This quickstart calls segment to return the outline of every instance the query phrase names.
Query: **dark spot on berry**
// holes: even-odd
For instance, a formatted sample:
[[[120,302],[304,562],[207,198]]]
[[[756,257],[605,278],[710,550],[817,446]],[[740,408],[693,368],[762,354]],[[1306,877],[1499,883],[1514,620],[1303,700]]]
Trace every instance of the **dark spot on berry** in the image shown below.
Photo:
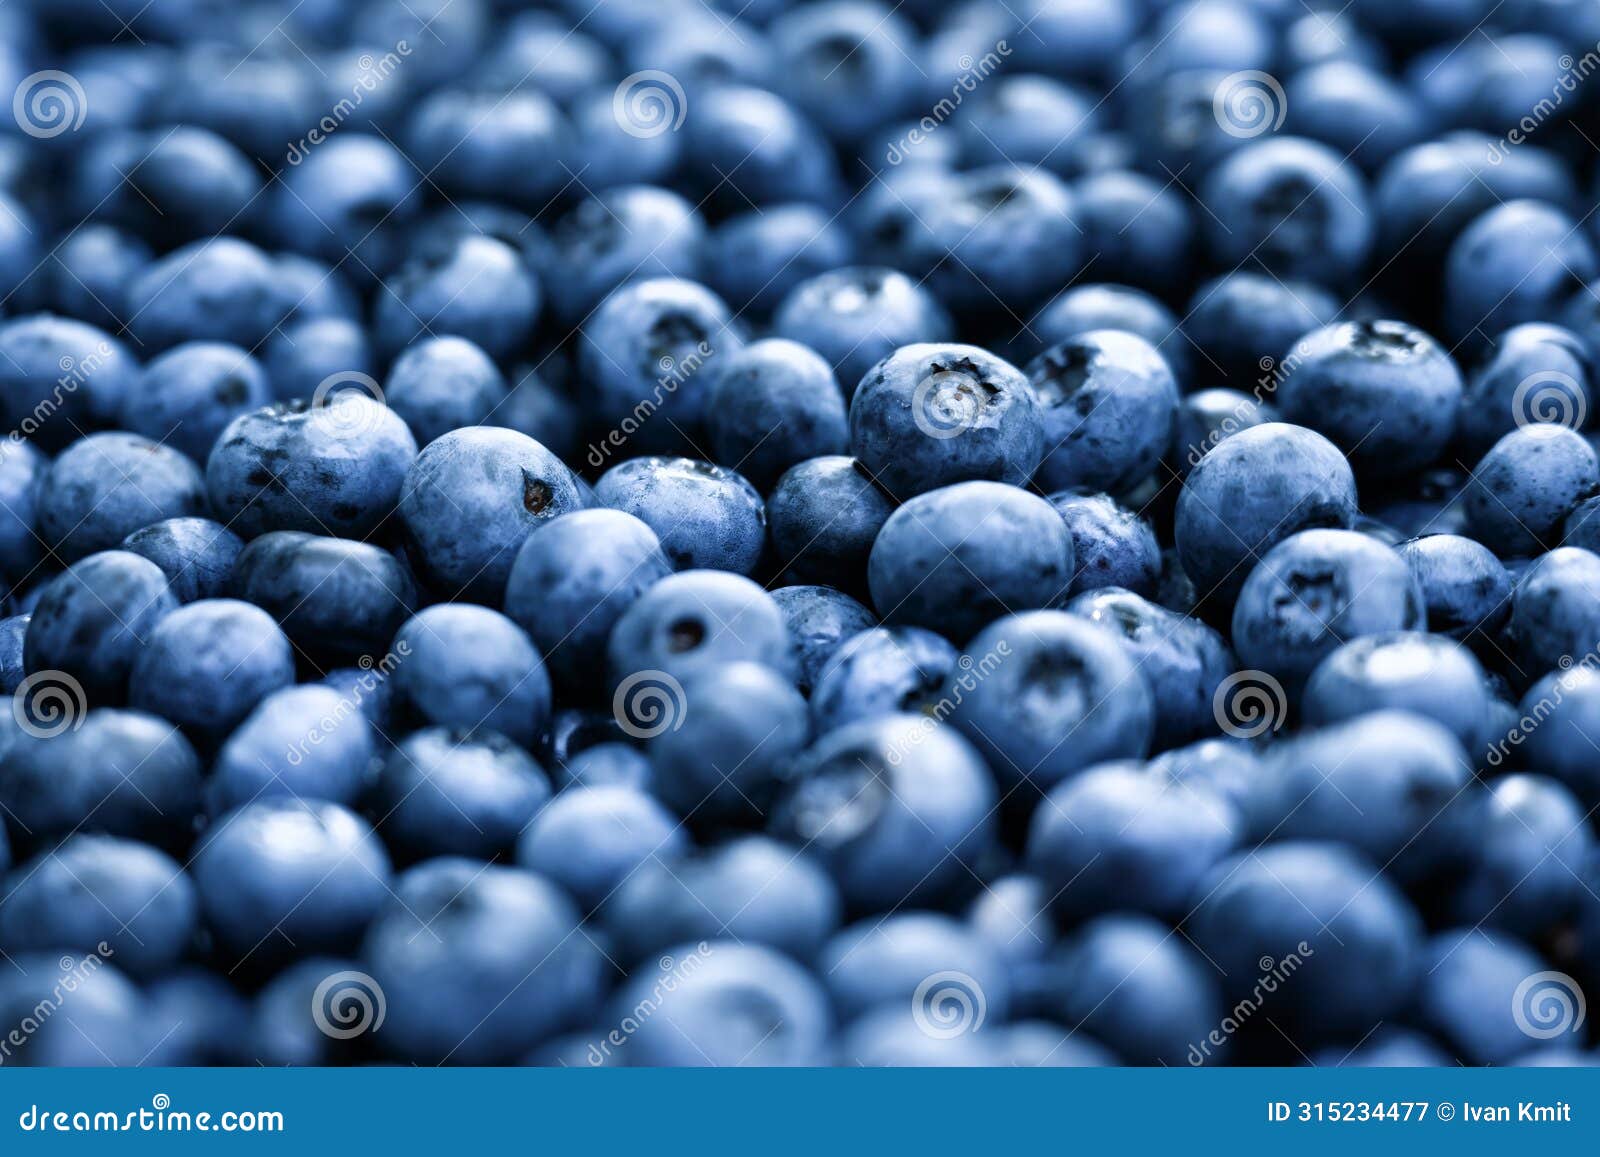
[[[673,622],[668,628],[667,648],[670,653],[679,654],[693,650],[703,643],[706,633],[703,621],[690,617],[683,617]]]
[[[553,499],[553,493],[549,485],[524,469],[523,474],[523,505],[530,514],[541,517],[549,508]]]

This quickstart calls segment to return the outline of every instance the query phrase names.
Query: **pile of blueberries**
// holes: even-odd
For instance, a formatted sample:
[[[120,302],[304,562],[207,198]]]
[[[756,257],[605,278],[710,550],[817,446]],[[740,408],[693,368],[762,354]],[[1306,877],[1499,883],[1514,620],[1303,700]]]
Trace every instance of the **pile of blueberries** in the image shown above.
[[[1,9],[0,378],[0,920],[0,1064],[863,1065],[1588,1064],[1600,1059],[1584,993],[1600,994],[1600,474],[1589,410],[1600,401],[1600,5],[1586,0],[13,0]]]

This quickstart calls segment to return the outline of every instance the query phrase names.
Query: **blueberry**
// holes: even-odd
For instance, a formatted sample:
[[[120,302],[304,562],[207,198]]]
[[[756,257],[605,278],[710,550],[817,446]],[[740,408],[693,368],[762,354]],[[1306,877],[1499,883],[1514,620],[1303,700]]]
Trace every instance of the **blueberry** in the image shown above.
[[[1408,567],[1395,551],[1359,532],[1340,530],[1305,530],[1286,538],[1264,555],[1241,591],[1233,613],[1232,641],[1241,665],[1276,676],[1291,694],[1297,694],[1317,664],[1341,643],[1364,636],[1417,629],[1423,625],[1425,608],[1420,590]]]
[[[1510,612],[1511,582],[1503,566],[1488,548],[1469,538],[1447,534],[1431,534],[1401,543],[1396,549],[1410,567],[1424,598],[1430,631],[1463,641],[1492,637]]]
[[[974,169],[949,178],[947,192],[915,220],[901,248],[908,270],[925,276],[936,293],[954,309],[979,312],[1036,305],[1070,281],[1085,254],[1082,229],[1076,222],[1076,201],[1068,188],[1048,172],[1003,164]]]
[[[128,288],[131,333],[142,348],[161,352],[187,341],[223,342],[251,350],[257,348],[293,305],[266,254],[249,243],[230,237],[215,237],[193,242],[155,261],[135,278]]]
[[[874,485],[865,467],[848,456],[823,456],[795,464],[777,481],[766,502],[773,550],[782,569],[796,581],[827,583],[853,589],[858,587],[875,539],[894,507]]]
[[[391,357],[425,335],[454,335],[471,341],[492,357],[502,361],[518,351],[534,329],[543,301],[538,280],[512,248],[489,237],[467,235],[441,241],[409,259],[384,284],[376,299],[373,322],[376,346]]]
[[[1600,273],[1595,251],[1576,221],[1556,206],[1528,200],[1515,200],[1488,210],[1466,227],[1451,246],[1444,271],[1445,315],[1450,334],[1458,340],[1477,345],[1516,325],[1548,319],[1569,298]]]
[[[1469,792],[1473,782],[1463,746],[1446,727],[1405,710],[1406,704],[1397,697],[1392,709],[1379,710],[1299,735],[1275,746],[1263,757],[1262,780],[1271,787],[1258,815],[1271,831],[1284,839],[1335,840],[1365,853],[1398,880],[1414,882],[1462,864],[1480,833]]]
[[[722,936],[774,948],[803,963],[815,960],[840,923],[840,900],[830,875],[806,852],[762,835],[745,835],[684,855],[673,845],[650,858],[620,882],[604,913],[604,922],[622,959],[632,964],[687,940]]]
[[[1501,742],[1491,746],[1490,760],[1497,766],[1510,758],[1514,766],[1524,762],[1515,755],[1515,746],[1526,747],[1526,764],[1556,777],[1578,798],[1586,809],[1600,805],[1600,765],[1588,741],[1600,735],[1600,675],[1589,664],[1551,672],[1530,686],[1518,709],[1515,729],[1516,743],[1506,747],[1512,733],[1499,733],[1490,737]],[[1523,720],[1536,725],[1525,728]]]
[[[1002,614],[1053,605],[1068,589],[1074,569],[1071,537],[1064,522],[1047,501],[1010,485],[975,480],[933,490],[915,497],[891,514],[874,543],[867,570],[873,603],[886,623],[938,629],[956,641],[964,641]]]
[[[1501,437],[1530,422],[1551,422],[1580,428],[1591,402],[1591,356],[1575,333],[1557,325],[1530,323],[1512,327],[1497,337],[1493,352],[1469,377],[1457,421],[1457,434],[1466,451],[1480,457]]]
[[[450,432],[426,446],[407,472],[398,509],[412,549],[411,556],[428,584],[443,593],[459,593],[473,600],[499,604],[517,551],[532,530],[550,520],[588,504],[573,473],[542,445],[513,431],[491,427],[474,427]]]
[[[1445,351],[1426,334],[1399,321],[1348,322],[1316,330],[1299,339],[1282,365],[1287,372],[1274,399],[1286,420],[1321,432],[1348,454],[1354,468],[1365,477],[1389,477],[1414,471],[1435,460],[1451,439],[1462,394],[1461,376]]]
[[[1043,419],[1045,455],[1039,467],[1039,482],[1050,490],[1083,485],[1120,494],[1145,479],[1154,469],[1170,443],[1178,395],[1171,371],[1154,347],[1137,336],[1116,329],[1087,332],[1052,347],[1030,363],[1026,371],[1039,399]]]
[[[9,954],[58,950],[115,956],[120,967],[141,976],[153,976],[168,970],[186,950],[196,928],[197,906],[193,886],[179,865],[160,851],[134,841],[94,835],[73,835],[53,850],[19,866],[7,882],[6,901],[0,913],[0,940]]]
[[[559,768],[562,789],[595,786],[623,786],[647,792],[654,780],[654,768],[647,756],[637,748],[623,742],[606,742],[585,748],[571,755]]]
[[[202,599],[173,610],[152,627],[134,661],[130,676],[129,704],[170,720],[208,747],[220,741],[269,694],[295,682],[295,659],[289,640],[266,610],[236,599]]]
[[[541,207],[568,182],[566,162],[571,152],[570,129],[554,102],[530,85],[507,91],[470,91],[458,88],[437,89],[417,105],[411,117],[408,132],[409,156],[419,169],[429,174],[429,182],[448,197],[486,197],[532,209]]]
[[[56,555],[69,564],[93,553],[117,547],[125,536],[162,519],[204,514],[206,505],[204,482],[194,464],[176,450],[132,433],[109,432],[90,435],[67,447],[41,475],[36,496],[39,535]]]
[[[206,486],[213,510],[236,532],[249,539],[268,531],[293,531],[366,537],[384,527],[402,496],[407,473],[417,455],[415,440],[399,416],[355,387],[310,400],[300,399],[241,414],[222,430],[205,466]]]
[[[1503,1065],[1575,1042],[1570,1031],[1551,1034],[1534,1018],[1540,989],[1525,984],[1530,979],[1552,975],[1534,949],[1505,933],[1473,927],[1447,930],[1432,938],[1426,946],[1428,982],[1419,987],[1419,1019],[1454,1048],[1463,1062],[1475,1065]],[[1545,991],[1552,998],[1571,994],[1546,982]]]
[[[850,1067],[919,1068],[946,1068],[963,1069],[995,1066],[1000,1063],[1006,1037],[990,1040],[990,1034],[962,1032],[952,1036],[931,1036],[912,1011],[903,1005],[895,1003],[873,1009],[840,1030],[831,1064]]]
[[[392,650],[398,658],[390,681],[398,708],[427,725],[445,727],[469,734],[480,728],[500,733],[529,749],[547,728],[551,713],[551,685],[542,660],[529,636],[507,617],[487,608],[465,604],[428,607],[409,620],[397,631]]]
[[[843,198],[837,160],[828,140],[786,100],[764,89],[719,83],[698,96],[693,114],[684,118],[684,154],[697,160],[685,173],[685,185],[720,214],[799,200],[832,208]]]
[[[125,701],[129,673],[144,642],[161,619],[178,606],[162,571],[153,562],[126,551],[105,551],[82,559],[48,582],[33,612],[24,644],[24,662],[29,673],[60,671],[77,682],[94,703],[116,704]]]
[[[1147,917],[1129,913],[1102,916],[1085,924],[1049,959],[1048,992],[1053,1019],[1102,1041],[1126,1062],[1136,1064],[1196,1064],[1196,1049],[1220,1023],[1224,1009],[1213,972],[1200,955],[1159,923]]]
[[[218,816],[262,797],[287,797],[306,800],[323,800],[349,807],[356,805],[367,788],[376,751],[373,729],[359,703],[330,687],[309,684],[282,688],[262,698],[226,739],[214,759],[206,789],[208,811]]]
[[[38,492],[49,465],[48,460],[29,443],[18,441],[0,446],[0,575],[9,580],[24,580],[31,575],[42,555],[45,546],[38,534]]]
[[[371,996],[355,961],[340,957],[317,955],[293,963],[275,975],[255,996],[243,1041],[236,1046],[244,1048],[252,1064],[287,1067],[350,1064],[361,1057],[359,1034],[345,1038],[346,1029],[339,1017],[347,1011],[354,1017],[350,1029],[364,1024],[361,998]],[[324,1026],[335,1029],[331,1035]]]
[[[816,676],[810,699],[811,722],[819,735],[859,720],[898,713],[914,714],[934,707],[958,661],[958,650],[935,632],[913,627],[888,628],[874,627],[842,641]]]
[[[113,423],[125,397],[133,388],[139,372],[137,361],[121,343],[99,328],[74,320],[43,314],[0,321],[0,413],[8,429],[18,432],[48,451],[63,448],[86,429]]]
[[[239,223],[249,223],[253,206],[262,193],[261,172],[235,146],[207,128],[179,124],[151,132],[110,132],[93,143],[80,158],[75,189],[95,215],[121,223],[164,249],[196,239],[227,233]]]
[[[177,517],[150,523],[126,537],[120,545],[120,549],[139,555],[155,563],[166,574],[172,594],[182,603],[224,595],[235,562],[244,545],[238,535],[222,525],[205,518]]]
[[[795,287],[825,273],[850,265],[854,255],[854,244],[847,231],[820,208],[806,204],[790,204],[740,214],[719,225],[705,240],[704,263],[707,283],[737,309],[763,316],[773,313]],[[853,389],[856,378],[845,382],[846,390]]]
[[[16,1026],[28,1021],[39,1024],[38,1029],[7,1057],[33,1067],[95,1067],[138,1066],[149,1056],[154,1043],[149,1008],[142,991],[113,964],[96,956],[49,954],[28,953],[17,956],[0,985],[0,1014]],[[35,1010],[60,1004],[56,991],[65,991],[64,974],[72,979],[72,1014],[35,1020]]]
[[[827,865],[848,904],[866,910],[934,897],[970,879],[966,866],[989,845],[997,792],[981,759],[954,731],[905,714],[855,722],[826,734],[803,753],[790,770],[791,784],[772,815],[773,831],[808,844]]]
[[[355,815],[333,803],[277,798],[252,802],[222,817],[203,836],[191,866],[207,925],[218,938],[226,958],[236,961],[291,959],[354,944],[385,902],[390,890],[388,857],[370,828]]]
[[[133,314],[127,302],[127,287],[154,258],[151,249],[138,237],[110,225],[89,223],[79,227],[53,248],[40,275],[44,281],[43,297],[50,310],[100,326],[120,331]]]
[[[1371,248],[1373,228],[1365,182],[1335,151],[1317,142],[1289,136],[1277,136],[1248,144],[1217,165],[1201,186],[1200,199],[1210,212],[1199,217],[1211,255],[1220,265],[1239,266],[1249,262],[1278,277],[1309,280],[1323,285],[1349,283],[1364,269]]]
[[[1271,371],[1291,350],[1297,339],[1310,331],[1333,322],[1340,303],[1322,287],[1303,281],[1286,281],[1240,269],[1199,286],[1191,298],[1183,323],[1184,334],[1202,356],[1194,360],[1197,371],[1221,384],[1241,388],[1244,382],[1264,381],[1269,391],[1277,388]]]
[[[521,1054],[550,1034],[591,1014],[598,1004],[601,958],[592,944],[578,932],[580,917],[575,907],[554,884],[531,872],[443,856],[407,871],[397,880],[395,895],[369,928],[361,957],[388,999],[388,1015],[376,1038],[385,1051],[418,1063],[503,1063]]]
[[[693,438],[700,428],[719,355],[733,352],[743,345],[742,333],[722,300],[696,282],[671,278],[652,278],[625,285],[609,295],[585,321],[579,342],[580,398],[591,421],[612,426],[603,443],[590,448],[590,464],[598,468],[622,445],[647,450],[686,447],[684,437]]]
[[[1024,74],[997,76],[956,122],[961,138],[963,167],[1009,162],[1022,166],[1043,168],[1062,176],[1070,176],[1076,164],[1079,141],[1096,129],[1098,105],[1082,91],[1045,76]]]
[[[950,341],[955,337],[953,323],[938,299],[916,281],[895,269],[861,265],[822,272],[794,286],[777,307],[772,323],[778,335],[810,347],[832,363],[847,399],[852,396],[866,373],[902,346]]]
[[[672,191],[648,185],[630,185],[607,190],[583,201],[558,220],[551,231],[543,269],[553,308],[567,325],[584,322],[609,293],[625,283],[650,278],[696,277],[705,240],[705,224],[696,208]]]
[[[233,595],[261,607],[275,617],[298,651],[313,658],[348,662],[382,652],[402,622],[413,613],[417,593],[410,575],[394,556],[368,544],[289,531],[268,533],[248,544],[236,561],[231,583]]]
[[[1272,1005],[1272,1020],[1301,1045],[1333,1039],[1354,1039],[1404,1006],[1421,976],[1423,946],[1420,920],[1402,895],[1363,857],[1338,844],[1294,841],[1243,852],[1219,864],[1196,891],[1198,907],[1186,924],[1197,948],[1218,967],[1226,1006],[1252,993],[1264,973],[1282,972],[1291,963],[1292,981],[1279,981]]]
[[[155,1048],[159,1050],[142,1059],[147,1063],[198,1065],[239,1065],[253,1058],[248,1057],[249,1007],[228,981],[213,972],[193,966],[172,971],[146,987],[150,1020],[165,1036]]]
[[[388,756],[373,792],[375,813],[381,817],[379,827],[389,847],[409,858],[458,855],[488,860],[508,850],[551,795],[551,786],[541,767],[518,746],[493,731],[482,730],[471,734],[439,727],[418,731],[399,742]]]
[[[617,782],[590,786],[587,780],[564,789],[536,814],[517,840],[517,863],[564,886],[586,911],[592,911],[610,898],[655,856],[670,861],[685,852],[689,844],[680,822],[646,792]]]
[[[261,360],[270,383],[273,398],[280,401],[313,398],[318,386],[332,378],[350,381],[360,380],[358,375],[370,377],[375,367],[368,337],[364,329],[350,318],[331,316],[313,316],[292,322],[274,331],[261,353]]]
[[[681,704],[667,704],[659,723],[644,715],[642,698],[623,699],[623,713],[650,727],[649,755],[655,768],[654,792],[679,814],[711,823],[755,820],[767,813],[783,765],[805,746],[809,733],[806,703],[788,677],[759,664],[735,662],[695,672],[682,683]]]
[[[1177,920],[1185,915],[1200,879],[1237,844],[1240,822],[1226,798],[1202,785],[1161,781],[1133,763],[1108,763],[1092,767],[1056,786],[1035,810],[1028,841],[1028,866],[1051,890],[1053,907],[1076,918],[1125,908]]]
[[[875,0],[828,0],[790,10],[774,21],[771,30],[776,72],[793,99],[832,135],[849,141],[907,109],[915,94],[917,68],[911,55],[917,34],[901,14]]]
[[[792,645],[782,613],[771,596],[744,576],[709,570],[690,570],[662,578],[632,602],[616,622],[607,641],[608,668],[612,684],[622,684],[632,675],[661,674],[680,681],[695,673],[746,659],[789,674]],[[638,726],[654,725],[651,718],[635,720]]]
[[[414,170],[395,146],[380,137],[357,132],[340,132],[297,160],[291,151],[289,168],[281,174],[281,182],[273,191],[267,208],[273,229],[283,243],[322,260],[343,263],[349,255],[358,263],[349,272],[366,279],[388,271],[398,260],[402,238],[419,211],[422,198]]]
[[[1408,710],[1435,720],[1453,732],[1464,748],[1473,752],[1484,737],[1483,727],[1490,693],[1483,670],[1471,653],[1458,643],[1417,632],[1355,639],[1329,654],[1315,669],[1305,689],[1303,708],[1307,723],[1318,724],[1346,719],[1384,708]]]
[[[1562,425],[1536,424],[1508,433],[1477,463],[1463,497],[1471,535],[1503,556],[1536,554],[1560,544],[1564,521],[1579,503],[1600,491],[1600,471],[1595,452],[1581,436]]]
[[[1578,547],[1561,547],[1535,559],[1513,588],[1509,632],[1523,669],[1530,675],[1565,668],[1590,653],[1600,632],[1600,557]]]
[[[13,837],[44,847],[77,831],[100,832],[149,842],[178,853],[191,841],[201,793],[200,765],[189,742],[165,720],[133,711],[99,709],[82,716],[80,725],[53,737],[19,735],[0,759],[0,799],[13,823]]]
[[[1456,921],[1475,926],[1485,924],[1524,936],[1538,936],[1569,917],[1586,896],[1580,873],[1597,844],[1585,822],[1585,809],[1560,782],[1542,775],[1512,774],[1495,781],[1481,798],[1482,818],[1471,863],[1449,899],[1449,911]]]
[[[1287,131],[1322,142],[1369,172],[1381,167],[1393,156],[1425,139],[1432,118],[1405,86],[1388,77],[1368,63],[1345,59],[1318,63],[1294,74],[1284,89]]]
[[[26,674],[23,659],[25,637],[30,615],[18,615],[0,620],[0,693],[12,695],[24,679]]]
[[[1178,499],[1175,530],[1177,549],[1184,569],[1202,597],[1237,595],[1258,558],[1296,532],[1313,527],[1349,527],[1357,512],[1354,478],[1348,464],[1333,444],[1311,430],[1273,422],[1240,431],[1218,444],[1195,464]]]
[[[1168,611],[1133,592],[1119,588],[1106,588],[1078,595],[1065,610],[1109,630],[1149,688],[1154,709],[1153,745],[1157,751],[1215,733],[1218,723],[1215,701],[1219,689],[1236,667],[1233,655],[1220,635],[1200,621]],[[1116,754],[1135,754],[1127,749]],[[1137,700],[1135,691],[1126,693]]]
[[[1029,324],[1026,336],[1040,348],[1048,348],[1092,331],[1112,329],[1134,334],[1156,348],[1180,380],[1185,380],[1188,357],[1179,321],[1164,304],[1141,290],[1122,285],[1089,283],[1070,286],[1049,303]]]
[[[956,984],[974,1005],[974,1031],[982,1031],[976,1023],[976,1002],[982,1001],[986,1021],[991,1014],[998,1024],[1007,1020],[1010,1008],[1009,974],[1001,954],[962,922],[942,913],[901,911],[885,917],[865,920],[845,928],[830,940],[817,963],[836,1009],[846,1021],[881,1006],[895,1004],[927,1019],[936,1030],[944,1027],[938,1018],[948,1013],[940,1007],[942,980],[951,976],[949,995],[956,998]]]
[[[641,968],[615,998],[616,1009],[624,1016],[673,978],[675,990],[669,1009],[639,1022],[639,1029],[616,1046],[625,1063],[634,1066],[742,1066],[765,1067],[814,1066],[824,1062],[833,1019],[824,993],[811,974],[781,953],[758,945],[713,939],[702,949],[696,944],[679,945],[663,956],[657,968]]]
[[[1274,407],[1242,392],[1224,388],[1210,388],[1183,396],[1179,401],[1174,423],[1173,438],[1167,457],[1167,465],[1178,478],[1185,478],[1202,457],[1224,439],[1242,430],[1280,419]]]
[[[563,689],[580,689],[601,682],[605,666],[605,644],[613,626],[637,597],[673,570],[654,531],[633,516],[621,511],[594,509],[564,515],[539,526],[527,537],[517,555],[506,583],[505,613],[525,629],[543,652],[551,673]]]
[[[451,431],[485,422],[508,395],[506,384],[494,362],[471,342],[460,337],[438,337],[424,340],[405,350],[392,366],[385,386],[384,401],[406,422],[420,447]]]
[[[1187,200],[1162,180],[1131,171],[1116,169],[1086,176],[1074,186],[1080,222],[1086,233],[1087,273],[1099,278],[1163,292],[1188,274],[1196,249],[1196,218]],[[1176,321],[1155,338],[1142,334],[1155,345],[1178,328]]]
[[[667,557],[678,569],[709,568],[749,575],[755,570],[765,544],[766,512],[759,494],[742,475],[713,463],[684,458],[645,457],[631,459],[612,467],[596,484],[595,494],[601,504],[635,516],[655,532]]]
[[[760,490],[766,493],[788,468],[806,459],[843,452],[849,435],[845,405],[829,364],[811,349],[784,339],[767,339],[737,350],[718,362],[716,376],[707,397],[706,432],[717,461],[731,464]]]
[[[795,683],[803,693],[810,693],[818,676],[829,660],[848,639],[877,625],[877,620],[867,608],[839,591],[823,586],[788,586],[770,592],[785,617],[786,626],[794,647],[794,669],[799,672]]]

